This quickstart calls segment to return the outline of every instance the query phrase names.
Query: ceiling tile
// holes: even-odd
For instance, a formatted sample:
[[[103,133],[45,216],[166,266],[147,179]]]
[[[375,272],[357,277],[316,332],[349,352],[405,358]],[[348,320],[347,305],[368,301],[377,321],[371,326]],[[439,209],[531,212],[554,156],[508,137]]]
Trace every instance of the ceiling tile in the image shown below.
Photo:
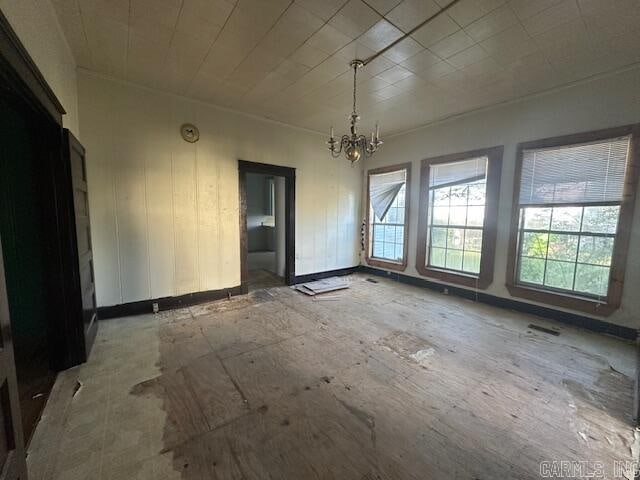
[[[324,0],[320,2],[316,0],[296,0],[297,4],[311,12],[323,20],[327,21],[349,0]]]
[[[473,46],[454,55],[447,59],[448,62],[455,67],[460,69],[461,68],[466,67],[486,58],[489,54],[479,45],[477,44]]]
[[[520,20],[525,20],[537,14],[562,1],[563,0],[509,0],[509,5]]]
[[[473,39],[467,35],[464,31],[461,30],[457,32],[429,47],[430,50],[442,58],[447,58],[469,47],[475,43]]]
[[[460,2],[449,9],[448,13],[460,26],[465,27],[480,18],[504,4],[506,0],[461,0]],[[534,2],[538,0],[528,0]]]
[[[441,59],[430,51],[425,49],[421,52],[401,62],[401,65],[405,68],[413,72],[413,73],[417,73],[437,63],[441,62]]]
[[[297,49],[289,58],[293,61],[300,64],[310,68],[313,68],[330,56],[323,51],[306,44],[305,44]]]
[[[527,19],[522,22],[525,29],[529,34],[534,36],[539,35],[552,28],[580,17],[580,12],[575,0],[562,0],[561,2]]]
[[[182,0],[131,0],[130,7],[130,12],[131,20],[134,24],[139,22],[159,25],[171,28],[175,26],[179,14],[181,9]]]
[[[332,54],[344,47],[348,44],[352,42],[352,38],[342,33],[330,24],[326,24],[316,32],[307,42],[308,45],[321,51],[328,54]]]
[[[465,30],[470,37],[479,42],[488,38],[505,30],[518,22],[518,20],[512,10],[508,5],[503,5],[492,12],[477,20],[466,27]]]
[[[379,78],[391,84],[399,81],[405,78],[414,75],[410,71],[404,68],[399,65],[397,65],[376,75]]]
[[[405,32],[409,31],[428,18],[432,16],[440,10],[439,6],[432,0],[404,0],[384,16],[396,26]]]
[[[198,18],[200,22],[204,22],[210,25],[214,25],[222,27],[233,9],[236,2],[232,0],[183,0],[181,15],[193,19]]]
[[[454,22],[448,15],[444,14],[437,17],[427,24],[416,31],[412,36],[416,40],[424,46],[428,47],[447,37],[460,30],[459,25]]]
[[[91,55],[89,47],[83,26],[80,10],[76,2],[70,2],[66,0],[53,0],[53,4],[76,62],[80,66],[88,69],[92,68]]]
[[[306,66],[300,63],[296,62],[291,59],[286,59],[278,65],[274,72],[289,80],[293,83],[309,71],[309,67]]]
[[[399,63],[421,51],[425,50],[423,46],[418,43],[409,36],[391,48],[384,53],[383,55],[388,58],[394,62]]]
[[[380,14],[384,15],[387,13],[400,3],[403,0],[366,0],[368,5],[370,6]]]
[[[403,33],[387,21],[385,20],[380,20],[360,37],[358,41],[364,45],[377,52],[381,50],[392,43],[396,40],[402,37]]]
[[[354,59],[359,59],[363,60],[375,54],[376,52],[368,47],[364,45],[357,40],[355,40],[344,47],[335,54],[339,56],[347,63]]]
[[[300,126],[324,130],[331,122],[344,121],[351,108],[353,73],[348,63],[355,58],[367,59],[403,35],[400,29],[419,24],[435,3],[442,8],[452,0],[204,0],[51,0],[78,65],[118,78]],[[377,118],[384,119],[385,132],[395,132],[482,106],[526,95],[640,62],[640,0],[508,0],[463,0],[419,30],[413,36],[371,61],[358,74],[358,107],[363,112],[362,130],[367,132]]]
[[[77,0],[78,7],[82,13],[82,17],[89,19],[104,19],[121,23],[122,24],[128,24],[129,20],[130,6],[130,0]],[[61,0],[61,3],[74,3],[67,0]]]
[[[421,71],[416,74],[425,80],[430,81],[438,78],[442,76],[447,75],[455,71],[454,67],[445,61],[439,61],[441,62],[432,65]]]
[[[382,18],[361,0],[349,0],[329,22],[333,26],[344,34],[354,38],[359,36],[370,28]]]
[[[394,66],[395,63],[383,56],[378,56],[373,60],[368,63],[365,67],[365,71],[372,76],[377,75],[377,74]]]

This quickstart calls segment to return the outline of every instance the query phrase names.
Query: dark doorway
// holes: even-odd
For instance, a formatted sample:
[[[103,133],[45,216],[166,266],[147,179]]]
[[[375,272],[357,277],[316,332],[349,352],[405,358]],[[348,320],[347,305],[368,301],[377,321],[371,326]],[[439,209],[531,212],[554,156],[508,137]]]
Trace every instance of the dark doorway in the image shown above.
[[[29,438],[37,422],[55,380],[55,373],[51,363],[50,340],[50,316],[52,311],[48,295],[48,270],[47,243],[50,233],[46,228],[45,210],[44,206],[46,186],[43,182],[42,166],[39,148],[42,138],[36,119],[19,102],[2,95],[0,99],[0,143],[2,150],[0,157],[0,236],[2,240],[7,294],[11,319],[13,343],[25,439]]]
[[[277,285],[283,283],[288,285],[292,284],[295,277],[295,169],[286,167],[243,161],[239,161],[240,223],[241,273],[242,288],[245,293],[250,289]]]

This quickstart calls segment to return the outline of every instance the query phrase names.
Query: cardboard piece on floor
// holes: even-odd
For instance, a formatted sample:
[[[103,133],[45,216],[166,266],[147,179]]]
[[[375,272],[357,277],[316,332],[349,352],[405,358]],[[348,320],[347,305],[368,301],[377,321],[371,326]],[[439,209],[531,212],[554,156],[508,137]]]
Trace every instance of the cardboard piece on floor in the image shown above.
[[[349,284],[345,281],[336,277],[330,278],[302,284],[296,285],[295,289],[307,295],[314,296],[320,294],[349,288]]]

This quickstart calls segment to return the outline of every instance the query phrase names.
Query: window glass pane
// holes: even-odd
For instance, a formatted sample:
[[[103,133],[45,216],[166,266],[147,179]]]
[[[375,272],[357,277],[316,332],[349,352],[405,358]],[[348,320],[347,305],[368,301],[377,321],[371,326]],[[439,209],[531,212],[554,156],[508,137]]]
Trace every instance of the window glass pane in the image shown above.
[[[557,207],[553,209],[553,212],[551,230],[571,231],[576,232],[580,231],[581,220],[582,216],[582,207]]]
[[[522,255],[524,256],[533,257],[546,258],[548,239],[548,233],[529,232],[525,232],[523,236]]]
[[[445,228],[437,227],[433,227],[431,230],[431,245],[438,247],[446,247],[446,237],[447,233]]]
[[[383,241],[384,237],[384,226],[378,225],[374,225],[373,228],[373,240],[374,244]]]
[[[575,235],[555,234],[550,234],[549,236],[548,259],[563,260],[574,262],[576,261],[578,242],[579,237]]]
[[[465,234],[464,247],[465,251],[481,252],[482,242],[482,230],[466,229]]]
[[[482,245],[482,229],[484,222],[486,195],[486,156],[478,159],[458,161],[430,168],[430,201],[427,216],[429,232],[429,266],[479,274]],[[438,188],[437,185],[448,185]],[[476,228],[464,228],[468,226]]]
[[[546,266],[546,271],[544,284],[547,286],[563,289],[571,290],[573,287],[573,279],[575,267],[575,263],[571,262],[567,262],[548,260]]]
[[[469,206],[467,213],[467,221],[466,225],[471,226],[478,226],[482,227],[484,223],[484,206]]]
[[[475,273],[479,273],[480,268],[480,264],[481,254],[477,252],[471,252],[465,251],[464,254],[463,266],[463,270],[468,272]]]
[[[467,185],[458,185],[451,187],[450,200],[450,205],[467,205],[467,200],[468,190]]]
[[[383,257],[387,259],[395,260],[395,244],[393,243],[386,243],[386,242],[382,245],[384,245],[383,250]]]
[[[395,237],[394,242],[398,244],[403,244],[404,240],[404,227],[402,226],[396,226],[395,229]]]
[[[435,206],[449,206],[450,188],[446,188],[432,189],[433,198],[433,202]]]
[[[406,187],[404,184],[400,189],[389,207],[383,219],[379,219],[375,213],[372,205],[370,212],[370,218],[374,219],[372,227],[372,234],[371,239],[372,243],[371,256],[377,258],[385,259],[393,261],[402,261],[404,250],[403,239],[404,241],[404,220]]]
[[[615,234],[619,215],[619,206],[605,206],[597,207],[589,206],[584,208],[584,217],[582,227],[582,232],[601,233],[606,233]]]
[[[395,241],[395,227],[393,226],[385,226],[384,235],[384,242],[387,243],[394,243]]]
[[[485,205],[486,201],[486,185],[483,181],[479,183],[475,183],[468,186],[469,192],[469,205]]]
[[[551,217],[552,208],[525,208],[525,214],[524,227],[527,229],[541,229],[548,230],[549,228]]]
[[[466,214],[467,206],[452,206],[449,210],[449,225],[455,225],[464,226],[466,223]]]
[[[613,249],[614,239],[609,237],[582,236],[580,240],[580,249],[578,258],[578,262],[585,263],[609,266],[611,263]]]
[[[395,207],[390,207],[385,217],[386,223],[398,223],[397,218],[397,213],[398,209]]]
[[[404,256],[403,253],[403,244],[401,243],[397,243],[395,246],[395,258],[400,261],[402,260]]]
[[[374,241],[373,246],[373,257],[379,257],[379,258],[383,257],[384,251],[383,247],[384,243],[379,241],[377,242]]]
[[[535,284],[542,284],[544,275],[545,263],[544,259],[521,257],[520,262],[520,280],[523,282]]]
[[[576,272],[575,290],[581,292],[587,293],[600,296],[606,296],[607,294],[609,277],[609,268],[606,267],[578,264]]]
[[[463,254],[462,250],[457,250],[447,249],[446,254],[446,268],[457,270],[462,270],[462,258]]]
[[[431,249],[430,259],[429,260],[431,265],[435,267],[445,267],[445,258],[446,250],[443,248],[435,248],[435,247]]]
[[[433,224],[445,225],[448,224],[449,212],[449,207],[433,207]]]
[[[464,229],[451,229],[451,228],[447,230],[447,248],[452,249],[450,248],[458,249],[462,250],[464,242]]]

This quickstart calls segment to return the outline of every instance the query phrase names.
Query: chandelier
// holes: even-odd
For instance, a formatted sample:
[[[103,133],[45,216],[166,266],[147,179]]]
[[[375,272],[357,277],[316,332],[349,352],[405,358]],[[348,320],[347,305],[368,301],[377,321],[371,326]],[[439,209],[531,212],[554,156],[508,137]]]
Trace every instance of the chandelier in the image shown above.
[[[352,165],[356,162],[363,156],[370,157],[383,143],[379,138],[379,129],[376,123],[375,135],[372,131],[370,141],[363,135],[358,135],[356,123],[360,118],[356,110],[356,78],[358,69],[363,67],[366,64],[361,60],[356,59],[349,63],[354,71],[353,94],[353,110],[350,116],[350,135],[344,134],[339,141],[334,136],[333,125],[330,130],[330,139],[326,142],[333,158],[339,157],[343,150],[346,158]]]

